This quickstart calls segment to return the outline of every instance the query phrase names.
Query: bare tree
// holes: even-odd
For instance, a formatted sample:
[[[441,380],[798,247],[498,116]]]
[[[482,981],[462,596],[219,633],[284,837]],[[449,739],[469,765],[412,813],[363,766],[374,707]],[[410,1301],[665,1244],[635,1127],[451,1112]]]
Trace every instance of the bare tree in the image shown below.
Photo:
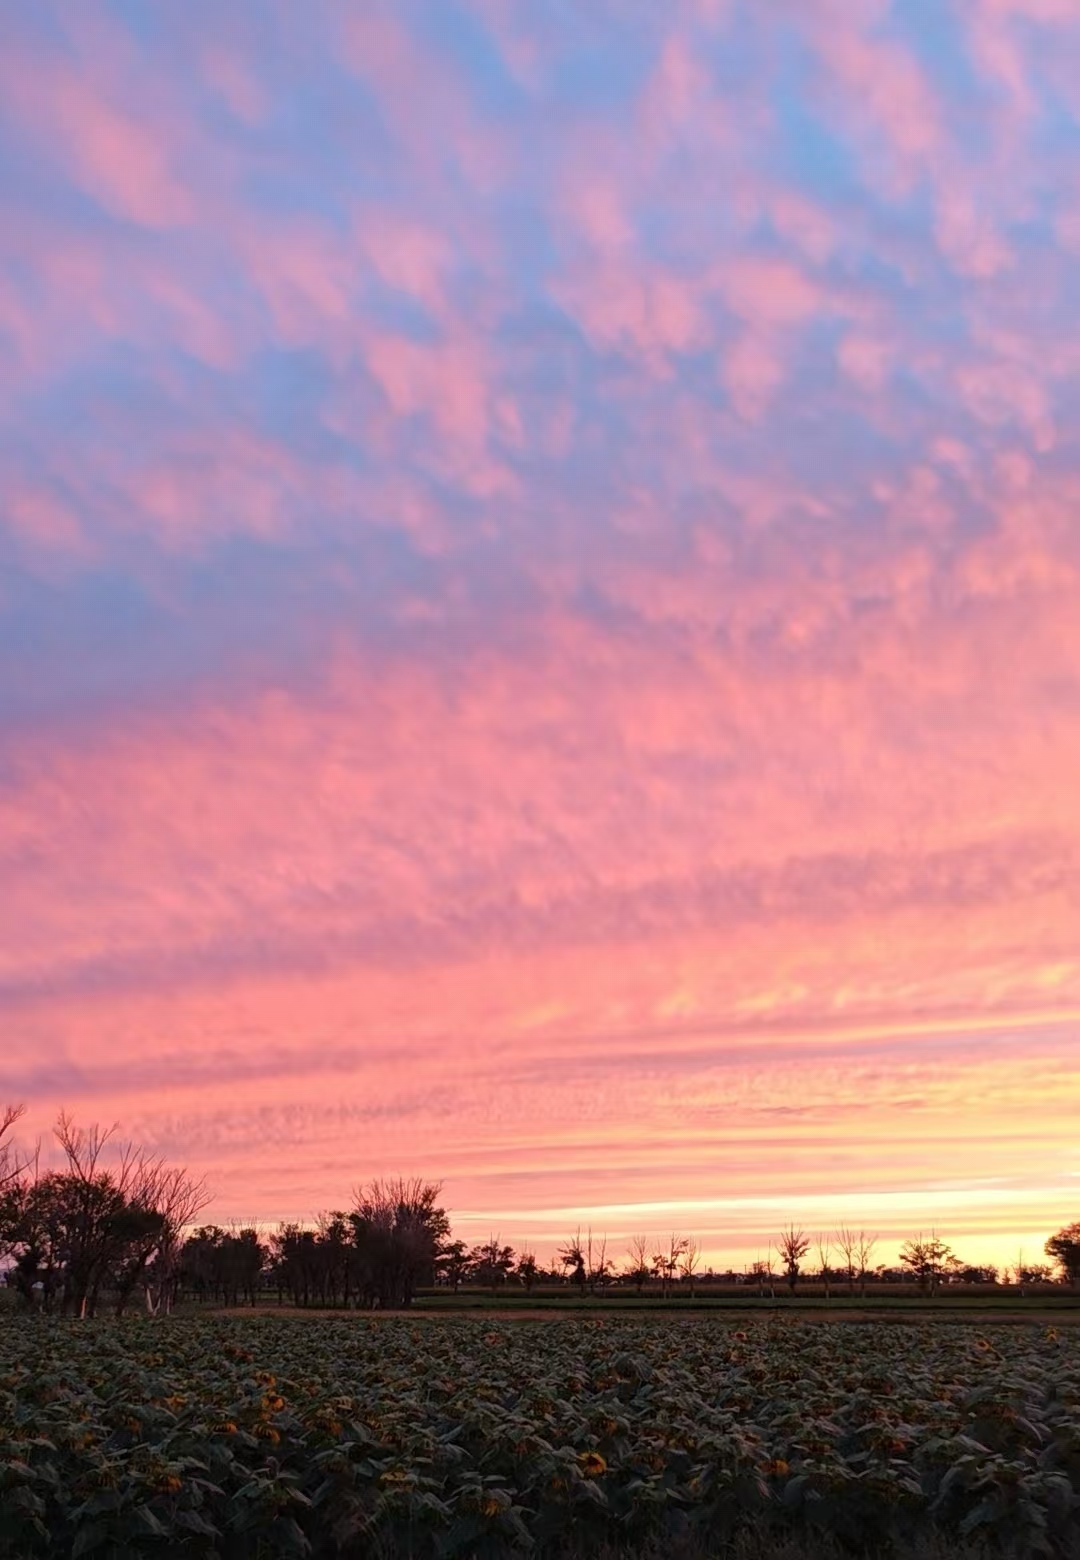
[[[854,1230],[842,1224],[833,1238],[843,1258],[843,1270],[847,1279],[849,1291],[854,1293],[857,1282],[863,1297],[866,1291],[866,1280],[872,1254],[879,1239],[878,1235],[862,1229]]]
[[[877,1234],[860,1229],[856,1241],[855,1253],[861,1296],[866,1297],[866,1280],[871,1258],[879,1238]]]
[[[679,1264],[679,1271],[681,1276],[688,1281],[691,1299],[695,1298],[696,1281],[701,1259],[701,1249],[700,1244],[694,1236],[685,1237],[685,1243]]]
[[[831,1282],[832,1278],[831,1259],[831,1240],[827,1233],[819,1233],[816,1238],[816,1250],[826,1299],[831,1298]]]
[[[589,1292],[594,1293],[598,1284],[602,1287],[608,1282],[612,1272],[612,1264],[607,1255],[607,1234],[595,1238],[590,1225],[587,1233],[584,1254]]]
[[[670,1236],[666,1248],[660,1245],[653,1254],[654,1270],[661,1279],[663,1299],[667,1297],[669,1287],[673,1282],[680,1261],[686,1251],[686,1238],[673,1232]]]
[[[842,1224],[835,1234],[834,1239],[843,1259],[844,1269],[848,1284],[849,1293],[854,1293],[856,1280],[857,1268],[858,1233]]]
[[[141,1268],[146,1308],[148,1314],[169,1314],[175,1302],[185,1230],[191,1226],[210,1200],[205,1181],[192,1179],[184,1168],[162,1169],[156,1174],[151,1191],[152,1207],[161,1217],[155,1248],[143,1261]]]
[[[649,1259],[650,1239],[648,1235],[639,1234],[632,1236],[628,1247],[629,1263],[625,1275],[634,1282],[638,1293],[641,1294],[645,1283],[651,1275],[652,1270]]]
[[[29,1157],[20,1157],[11,1135],[13,1128],[25,1113],[25,1105],[5,1106],[0,1112],[0,1193],[22,1176],[29,1167],[31,1161]]]
[[[794,1293],[801,1270],[801,1264],[810,1248],[810,1239],[802,1229],[797,1229],[793,1224],[782,1231],[776,1243],[776,1250],[781,1262],[789,1289]]]
[[[67,1267],[67,1289],[80,1317],[94,1314],[114,1242],[117,1222],[122,1219],[128,1186],[137,1173],[131,1146],[121,1147],[118,1171],[113,1177],[102,1167],[102,1155],[117,1129],[117,1123],[105,1130],[96,1124],[88,1128],[79,1128],[68,1114],[62,1110],[53,1131],[66,1157],[70,1198],[67,1218],[69,1249]]]

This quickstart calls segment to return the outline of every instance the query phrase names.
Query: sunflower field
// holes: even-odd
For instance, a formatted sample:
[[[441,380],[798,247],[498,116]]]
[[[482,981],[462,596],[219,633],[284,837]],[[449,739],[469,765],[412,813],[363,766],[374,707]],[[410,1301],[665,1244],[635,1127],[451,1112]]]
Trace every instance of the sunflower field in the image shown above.
[[[894,1540],[983,1538],[1003,1555],[1065,1555],[1080,1527],[1080,1329],[928,1323],[912,1325],[756,1322],[743,1328],[713,1318],[485,1322],[352,1316],[327,1319],[256,1316],[111,1323],[5,1322],[0,1329],[0,1556],[358,1556],[467,1557],[559,1554],[566,1544],[619,1548],[692,1539],[716,1554],[748,1525],[781,1535],[829,1535],[850,1553],[886,1553]]]

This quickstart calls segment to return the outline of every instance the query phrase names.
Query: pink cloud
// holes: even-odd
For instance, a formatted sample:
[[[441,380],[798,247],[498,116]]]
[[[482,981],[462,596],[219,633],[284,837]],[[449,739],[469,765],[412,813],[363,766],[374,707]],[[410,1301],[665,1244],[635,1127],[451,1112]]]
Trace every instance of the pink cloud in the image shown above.
[[[117,35],[97,32],[80,66],[66,64],[58,55],[26,51],[16,42],[0,69],[5,104],[42,149],[65,166],[77,184],[116,215],[150,227],[170,227],[191,219],[194,209],[192,197],[176,166],[182,128],[167,101],[141,87],[136,95],[129,90],[137,67],[118,45]]]
[[[980,209],[971,189],[955,184],[950,187],[939,186],[935,230],[940,246],[954,268],[961,274],[977,278],[990,278],[1015,264],[1015,258],[1010,248],[1002,239],[992,223]]]
[[[750,420],[760,418],[786,377],[784,360],[775,344],[759,334],[744,331],[721,356],[721,378],[731,396],[737,414]]]
[[[886,383],[896,357],[895,348],[880,340],[859,331],[855,330],[845,334],[838,347],[838,361],[841,367],[864,391],[879,392]]]
[[[909,188],[914,178],[939,158],[945,139],[942,107],[919,62],[898,38],[888,36],[882,26],[883,8],[876,3],[839,4],[830,3],[800,17],[833,88],[832,105],[846,121],[879,137],[885,160],[882,166],[898,189]],[[872,147],[863,142],[863,154],[873,156]]]
[[[444,276],[451,258],[451,250],[446,235],[435,228],[385,212],[370,211],[357,218],[357,240],[381,279],[389,285],[411,293],[436,314],[442,314],[445,309]]]
[[[720,281],[726,300],[735,313],[752,324],[767,327],[788,327],[800,324],[818,313],[823,302],[821,290],[795,266],[789,263],[761,258],[746,258],[724,267]]]

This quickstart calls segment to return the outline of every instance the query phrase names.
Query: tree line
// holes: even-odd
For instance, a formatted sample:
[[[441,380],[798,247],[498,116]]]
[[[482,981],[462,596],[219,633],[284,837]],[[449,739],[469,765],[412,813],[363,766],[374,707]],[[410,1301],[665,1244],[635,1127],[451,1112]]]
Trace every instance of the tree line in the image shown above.
[[[694,1296],[703,1275],[701,1246],[694,1237],[674,1232],[664,1237],[634,1235],[622,1253],[611,1253],[607,1237],[579,1229],[565,1239],[546,1268],[531,1249],[516,1250],[495,1234],[473,1247],[454,1236],[438,1183],[404,1179],[375,1180],[356,1190],[350,1207],[321,1215],[311,1227],[286,1222],[270,1235],[253,1227],[195,1226],[210,1199],[204,1182],[115,1136],[117,1129],[83,1128],[61,1113],[54,1130],[63,1168],[42,1171],[39,1153],[19,1155],[12,1136],[21,1108],[0,1109],[0,1268],[22,1307],[89,1318],[108,1308],[118,1317],[135,1305],[154,1315],[170,1312],[180,1295],[228,1306],[254,1305],[269,1292],[300,1307],[407,1308],[420,1287],[479,1285],[496,1292],[511,1282],[528,1292],[541,1283],[568,1285],[583,1297],[617,1286]],[[846,1227],[813,1236],[791,1223],[745,1274],[727,1277],[756,1286],[762,1296],[784,1286],[793,1294],[805,1281],[864,1295],[871,1281],[907,1279],[928,1295],[953,1282],[994,1284],[1003,1276],[994,1267],[966,1264],[936,1232],[906,1240],[896,1269],[873,1264],[878,1235]],[[1080,1221],[1050,1236],[1044,1250],[1051,1263],[1015,1267],[1015,1282],[1080,1284]]]

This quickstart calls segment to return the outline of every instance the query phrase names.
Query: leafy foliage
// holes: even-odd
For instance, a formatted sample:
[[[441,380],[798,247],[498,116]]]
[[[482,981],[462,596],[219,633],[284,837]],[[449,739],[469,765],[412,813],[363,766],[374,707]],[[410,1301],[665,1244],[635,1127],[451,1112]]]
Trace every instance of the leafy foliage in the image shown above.
[[[503,1324],[353,1317],[303,1319],[262,1317],[0,1325],[0,1556],[262,1556],[384,1553],[436,1558],[555,1552],[567,1539],[585,1547],[694,1537],[715,1546],[752,1525],[785,1535],[827,1535],[860,1553],[899,1540],[989,1538],[1015,1554],[1062,1554],[1080,1515],[1080,1331],[939,1324],[861,1327],[769,1322],[735,1330],[718,1321],[590,1320]]]

